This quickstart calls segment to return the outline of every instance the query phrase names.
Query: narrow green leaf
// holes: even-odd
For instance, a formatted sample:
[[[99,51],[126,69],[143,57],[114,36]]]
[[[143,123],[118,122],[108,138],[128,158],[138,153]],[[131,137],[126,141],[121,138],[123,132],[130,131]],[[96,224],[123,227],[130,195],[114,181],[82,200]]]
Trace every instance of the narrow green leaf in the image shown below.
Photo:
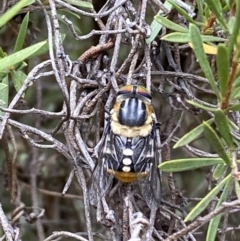
[[[187,100],[188,103],[194,106],[204,110],[207,111],[213,112],[217,111],[217,108],[216,108],[205,106],[201,104],[191,100]]]
[[[240,74],[239,76],[240,73],[238,73],[238,74],[235,80],[234,79],[233,88],[240,87]]]
[[[222,16],[222,9],[220,9],[220,4],[215,3],[219,1],[213,0],[206,0],[206,2],[210,10],[215,14],[217,19],[225,31],[228,31],[228,27],[225,20],[224,16]]]
[[[162,27],[162,26],[159,22],[154,19],[153,20],[150,26],[150,27],[152,31],[150,36],[147,40],[146,38],[146,43],[148,44],[152,42],[156,37],[160,31]],[[169,2],[165,1],[164,6],[164,7],[170,11],[172,9],[172,5]],[[156,16],[160,15],[164,12],[160,9]]]
[[[228,78],[229,72],[229,65],[230,61],[229,60],[229,56],[228,51],[226,46],[222,44],[219,44],[218,46],[218,50],[216,58],[218,75],[219,82],[219,86],[221,93],[222,97],[224,97],[227,89]]]
[[[18,63],[14,66],[16,71],[19,70],[21,70],[27,66],[26,62],[23,61]]]
[[[232,105],[227,109],[229,110],[240,111],[240,103]]]
[[[230,100],[231,99],[232,100],[236,100],[240,99],[240,86],[236,87],[233,87],[231,94]]]
[[[234,181],[235,185],[235,191],[238,199],[240,200],[240,188],[239,181],[235,179]]]
[[[188,144],[196,139],[202,134],[204,129],[203,124],[201,124],[199,125],[186,134],[181,138],[177,141],[177,142],[173,147],[174,149]],[[209,120],[206,122],[210,124],[213,122],[213,118]]]
[[[222,137],[225,141],[229,148],[234,148],[233,139],[230,130],[230,128],[227,116],[226,115],[223,111],[224,110],[219,109],[214,113],[216,115],[214,116],[215,122]]]
[[[30,56],[37,51],[45,44],[46,44],[46,41],[43,41],[26,48],[15,53],[0,59],[0,71],[4,70],[11,67],[12,66],[22,61]]]
[[[204,53],[203,44],[201,40],[201,37],[199,29],[194,25],[192,24],[190,24],[190,33],[191,41],[193,45],[195,54],[199,62],[200,66],[209,82],[213,91],[215,92],[215,93],[219,100],[220,99],[219,92],[216,84],[214,78],[213,73],[207,58],[206,54]]]
[[[229,33],[232,34],[233,32],[236,20],[236,17],[235,16],[231,16],[229,19],[227,24],[228,24]]]
[[[218,164],[214,170],[213,174],[213,178],[216,180],[217,180],[222,177],[224,173],[226,170],[227,166],[222,164]]]
[[[21,71],[17,71],[13,70],[12,72],[11,70],[11,75],[14,86],[16,91],[18,92],[22,86],[23,83],[27,76],[26,74]]]
[[[92,3],[84,1],[78,0],[65,0],[63,1],[70,3],[68,4],[74,5],[80,7],[91,9],[92,9],[94,8],[92,4]]]
[[[228,48],[229,55],[231,55],[233,50],[234,45],[236,42],[237,37],[239,33],[240,25],[240,20],[239,22],[240,16],[240,1],[236,1],[235,4],[236,2],[236,10],[235,17],[236,21],[234,21],[234,25],[233,28],[232,33],[229,39]]]
[[[190,38],[189,34],[177,32],[173,32],[175,33],[171,33],[166,35],[162,37],[161,36],[161,40],[162,40],[175,43],[186,43],[190,42]]]
[[[16,52],[22,49],[23,47],[24,42],[26,37],[28,27],[29,17],[29,13],[27,13],[24,18],[22,22],[21,26],[18,33],[17,39],[15,44],[14,51],[12,52]]]
[[[210,221],[208,228],[206,239],[206,241],[215,241],[216,236],[222,214],[220,214],[216,216]],[[216,209],[221,206],[222,203],[226,201],[229,195],[229,193],[231,189],[233,179],[231,178],[230,177],[227,181],[222,193],[220,197],[216,206]]]
[[[27,6],[35,2],[35,0],[21,0],[19,1],[9,9],[1,16],[0,17],[0,29],[3,26],[16,15],[17,15],[20,10],[26,6]]]
[[[167,19],[167,18],[160,15],[158,15],[153,18],[156,19],[156,21],[157,21],[168,29],[169,29],[173,30],[177,32],[188,33],[189,30],[187,28],[183,27],[182,26],[171,21]]]
[[[6,107],[8,106],[9,92],[8,79],[8,75],[3,79],[3,83],[0,83],[0,104],[2,107]],[[3,116],[5,113],[2,111],[0,111],[0,115]]]
[[[240,130],[239,126],[232,121],[233,120],[228,119],[230,126],[235,130],[239,131]]]
[[[216,133],[213,129],[208,123],[204,122],[203,121],[204,127],[204,134],[207,140],[210,144],[215,152],[223,159],[228,166],[232,167],[232,163],[230,158],[228,154],[226,152],[224,148],[220,139]]]
[[[0,71],[0,79],[1,81],[4,77],[5,79],[6,74],[7,76],[9,72],[9,70],[2,70],[4,71]]]
[[[196,218],[202,211],[206,209],[206,208],[209,204],[216,196],[222,189],[222,188],[232,177],[230,173],[227,177],[226,177],[214,188],[196,205],[186,217],[184,221],[185,222],[190,221]]]
[[[184,171],[191,170],[204,167],[209,166],[220,164],[224,165],[224,161],[220,158],[191,158],[187,159],[178,159],[164,162],[159,165],[159,167],[162,171],[167,172],[179,172]]]
[[[7,52],[6,54],[0,46],[0,58],[2,58],[6,56],[7,56]]]
[[[172,42],[181,43],[187,43],[191,42],[191,38],[189,34],[185,33],[178,32],[174,32],[166,35],[161,38],[161,40]],[[227,40],[219,37],[218,37],[207,35],[200,35],[203,42],[224,42]]]
[[[202,23],[205,22],[205,16],[203,14],[203,7],[204,5],[203,0],[197,0],[198,18],[199,16],[199,18]]]

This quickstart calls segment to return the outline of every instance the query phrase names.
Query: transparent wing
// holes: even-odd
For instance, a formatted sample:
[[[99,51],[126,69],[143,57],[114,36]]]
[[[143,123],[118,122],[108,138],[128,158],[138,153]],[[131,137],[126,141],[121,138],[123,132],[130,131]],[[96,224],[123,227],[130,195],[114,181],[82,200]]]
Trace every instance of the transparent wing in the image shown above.
[[[153,129],[153,133],[151,134],[149,138],[148,147],[146,147],[146,161],[150,162],[149,163],[149,167],[148,165],[149,170],[147,175],[141,178],[141,176],[138,181],[142,195],[146,202],[149,207],[152,208],[153,206],[158,207],[161,203],[161,185],[160,172],[158,168],[159,159],[160,157],[157,149],[155,135],[155,129]]]
[[[107,194],[111,186],[113,178],[108,172],[107,174],[107,163],[106,159],[108,154],[107,154],[109,150],[109,138],[110,133],[109,126],[108,124],[105,130],[103,142],[98,160],[94,169],[93,172],[89,185],[89,196],[90,204],[97,207],[97,203],[101,200],[101,198]]]

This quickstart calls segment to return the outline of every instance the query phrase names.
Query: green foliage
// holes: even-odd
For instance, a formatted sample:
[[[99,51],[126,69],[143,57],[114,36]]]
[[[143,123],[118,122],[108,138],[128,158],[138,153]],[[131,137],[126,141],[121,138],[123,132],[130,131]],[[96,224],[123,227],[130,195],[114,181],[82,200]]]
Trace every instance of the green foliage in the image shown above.
[[[23,49],[5,57],[0,59],[0,71],[8,69],[10,70],[15,64],[19,63],[24,60],[30,57],[31,57],[39,50],[47,44],[47,41],[43,41],[38,43]]]
[[[187,34],[186,32],[183,27],[181,27],[182,29],[177,30],[182,32],[176,32],[168,34],[161,38],[163,40],[171,42],[180,43],[186,43],[191,42],[191,37],[188,32]],[[201,36],[200,39],[202,39],[203,42],[225,42],[226,40],[222,38],[208,35],[199,35]],[[177,26],[170,25],[170,29],[177,28]],[[165,25],[167,25],[169,24],[166,24],[164,21]],[[183,32],[184,30],[185,32]],[[180,29],[180,26],[179,27]]]
[[[219,89],[220,87],[221,96],[225,96],[227,87],[228,80],[229,68],[230,61],[229,54],[227,48],[224,44],[219,44],[218,46],[218,50],[216,58],[217,67],[219,79]]]
[[[185,123],[183,120],[181,128],[176,128],[167,144],[170,151],[171,145],[175,142],[174,149],[181,148],[174,151],[173,155],[178,154],[170,160],[162,163],[158,167],[164,172],[183,172],[183,171],[196,170],[200,173],[210,169],[208,179],[210,180],[212,187],[205,196],[198,194],[202,199],[189,212],[185,218],[185,222],[191,221],[199,217],[210,204],[215,210],[221,206],[223,202],[228,201],[233,197],[240,199],[240,194],[239,175],[237,166],[239,163],[237,156],[240,147],[239,134],[239,122],[234,121],[234,116],[239,115],[240,107],[239,98],[240,100],[240,44],[240,1],[228,0],[223,1],[217,0],[207,0],[183,1],[189,8],[184,8],[175,1],[171,0],[164,1],[164,7],[169,11],[163,11],[161,7],[156,10],[161,9],[154,17],[151,26],[151,36],[146,40],[143,29],[148,21],[145,21],[141,7],[144,1],[131,5],[132,1],[128,1],[130,7],[126,4],[117,9],[118,12],[111,23],[108,21],[108,17],[113,15],[105,14],[103,19],[102,17],[93,18],[91,23],[85,20],[91,18],[86,16],[95,14],[102,2],[96,1],[99,6],[94,6],[91,1],[64,0],[65,3],[75,6],[75,9],[80,8],[84,8],[86,12],[85,16],[80,15],[79,11],[74,12],[73,8],[66,8],[62,5],[60,9],[56,8],[56,18],[53,17],[54,8],[50,6],[48,0],[41,2],[50,10],[48,15],[53,28],[52,35],[59,31],[70,35],[71,31],[69,23],[74,18],[71,25],[78,34],[82,26],[86,27],[84,23],[99,24],[100,29],[104,30],[104,34],[98,35],[93,34],[94,44],[90,41],[86,40],[90,46],[95,44],[99,38],[102,43],[106,40],[114,42],[118,35],[105,33],[110,29],[117,30],[119,21],[118,16],[123,22],[123,28],[125,32],[121,34],[122,40],[118,47],[121,45],[121,54],[123,54],[125,48],[134,49],[128,47],[134,43],[136,35],[139,37],[142,49],[137,42],[135,52],[140,58],[144,56],[139,65],[131,60],[136,59],[133,55],[129,58],[118,61],[118,55],[115,59],[117,60],[115,66],[107,57],[102,63],[100,60],[102,56],[98,53],[91,56],[80,67],[80,75],[78,71],[76,76],[71,75],[74,68],[62,64],[57,66],[57,69],[52,70],[51,67],[43,69],[38,73],[43,77],[34,90],[25,91],[25,96],[21,93],[22,97],[26,98],[27,95],[34,95],[37,91],[37,97],[31,98],[35,101],[34,105],[30,100],[27,104],[29,105],[29,111],[35,115],[34,111],[38,111],[37,115],[44,109],[41,113],[41,118],[37,118],[35,129],[33,128],[25,129],[26,124],[19,127],[21,116],[24,116],[24,123],[29,121],[35,121],[35,118],[26,118],[25,111],[21,109],[22,105],[18,110],[17,102],[16,107],[15,113],[11,114],[10,119],[15,124],[14,128],[20,133],[21,137],[26,138],[26,142],[19,141],[18,145],[25,150],[33,150],[29,147],[34,145],[34,152],[38,146],[44,150],[41,153],[38,148],[34,155],[25,152],[26,158],[41,161],[39,169],[39,172],[36,171],[36,176],[41,182],[41,191],[46,193],[46,189],[53,190],[57,186],[58,192],[62,186],[61,181],[57,180],[55,184],[53,180],[60,172],[61,179],[65,179],[69,172],[66,166],[70,169],[73,165],[66,165],[66,158],[72,162],[76,160],[80,162],[79,166],[83,163],[88,168],[87,163],[86,152],[89,156],[96,156],[95,149],[100,149],[101,145],[94,146],[98,143],[101,138],[105,102],[110,92],[114,93],[113,89],[113,85],[105,89],[105,84],[109,83],[108,79],[101,78],[102,74],[108,74],[108,68],[111,64],[111,70],[118,71],[117,88],[125,81],[129,81],[126,73],[130,67],[129,77],[133,71],[134,76],[131,80],[139,77],[143,84],[151,82],[150,77],[151,71],[156,69],[160,72],[154,61],[159,61],[163,66],[164,71],[171,71],[173,81],[164,86],[163,90],[167,89],[171,89],[171,97],[177,93],[178,97],[176,102],[180,100],[177,104],[168,102],[169,106],[167,112],[174,107],[178,107],[174,110],[185,110],[188,116],[194,113],[194,120],[197,119],[196,124],[187,116]],[[24,82],[27,76],[27,64],[32,65],[34,64],[27,60],[37,57],[34,61],[40,59],[40,61],[45,60],[45,55],[42,59],[38,57],[47,52],[49,48],[49,44],[47,40],[39,42],[39,36],[34,36],[39,34],[42,39],[46,39],[47,29],[42,32],[38,24],[33,24],[35,11],[27,14],[21,20],[21,26],[16,28],[17,38],[15,34],[13,41],[15,44],[9,44],[7,49],[5,45],[0,48],[0,104],[3,108],[8,106],[9,99],[12,99],[14,92],[19,92],[22,88]],[[1,31],[5,31],[7,22],[9,25],[13,22],[18,25],[13,18],[18,15],[23,8],[34,2],[30,0],[20,0],[0,17],[0,25]],[[208,229],[205,233],[206,237],[205,241],[211,241],[216,240],[216,234],[218,229],[222,214],[219,214],[210,221]],[[72,40],[65,45],[63,53],[72,57],[71,55],[79,56],[82,52],[88,50],[81,41],[72,48],[72,52],[68,53],[67,49],[75,45],[74,36],[71,36]],[[201,78],[196,89],[191,83],[195,84],[194,80],[189,80],[190,72],[192,77],[194,73],[185,69],[189,66],[185,67],[190,61],[181,60],[191,57],[191,63],[201,68],[201,72],[196,72],[207,79]],[[169,80],[167,76],[162,77],[162,73],[157,76],[158,79],[152,81],[151,86],[154,91]],[[31,180],[32,176],[25,176],[25,172],[21,171],[31,162],[29,170],[34,170],[33,162],[28,160],[23,166],[16,164],[17,169],[25,179]],[[53,198],[55,205],[60,207],[60,203],[55,202],[57,198],[54,191],[48,191],[46,195],[54,195],[48,199],[42,197],[42,201],[47,210],[52,205],[46,205],[45,200],[50,203]],[[61,128],[60,125],[56,126],[55,122],[62,119],[64,122],[64,128],[62,133],[58,132],[55,140],[55,129],[50,131],[46,130],[49,126]],[[63,168],[59,168],[59,159],[55,152],[49,159],[48,153],[50,148],[56,150],[65,155],[62,161]],[[157,43],[154,47],[156,51],[163,52],[155,55],[150,51],[148,57],[146,49],[153,46],[151,44],[155,39]],[[190,147],[202,149],[196,153],[195,157],[192,156],[185,158],[181,158],[181,154],[185,157],[189,154]],[[81,199],[77,205],[82,207],[74,207],[74,212],[79,211],[87,210]],[[170,54],[165,51],[161,45],[163,41],[167,40]],[[178,114],[168,122],[170,127],[172,123],[174,129],[178,118]],[[108,10],[113,6],[110,0],[105,3],[105,9],[101,13]],[[145,70],[145,68],[148,72],[149,81],[141,77]],[[46,139],[32,130],[38,130],[50,138]],[[75,223],[69,211],[69,227]],[[59,213],[57,216],[68,216],[65,209],[71,205],[65,205],[63,215]],[[36,43],[30,46],[27,43],[30,36]],[[109,59],[116,56],[110,51],[106,51],[106,57],[108,54]],[[62,18],[61,12],[67,15],[69,22],[67,22]],[[59,73],[62,82],[55,82],[54,77],[58,77]],[[59,110],[59,106],[64,106],[60,115],[54,111]],[[155,6],[157,1],[150,1],[149,7]],[[184,92],[184,83],[186,83],[186,88],[189,92],[189,95]],[[20,159],[23,153],[13,153]],[[153,68],[146,68],[146,64],[149,60],[149,67],[152,63]],[[84,173],[89,179],[88,170],[84,169]],[[29,142],[30,143],[26,149],[21,146]],[[44,19],[43,12],[36,12],[41,15],[41,19]],[[68,64],[75,64],[76,57]],[[58,29],[57,23],[63,23],[65,23]],[[58,62],[63,62],[61,57],[57,56]],[[14,145],[9,145],[10,151],[15,148]],[[83,201],[87,202],[87,196],[83,195]],[[34,26],[41,31],[33,32]],[[53,100],[53,94],[57,93],[57,98]],[[74,185],[72,187],[72,194],[76,191]],[[53,218],[57,218],[54,215],[59,212],[54,210]],[[79,145],[78,140],[83,137],[83,140]],[[78,170],[76,165],[75,173],[77,177]],[[72,134],[71,138],[66,138],[69,133]],[[176,232],[174,227],[175,235],[181,226],[178,226]],[[44,176],[47,180],[47,187],[45,185]],[[139,24],[139,19],[141,19],[144,24]],[[3,116],[5,112],[0,111],[0,115]],[[125,19],[132,21],[130,25]],[[54,118],[54,124],[49,120]],[[183,154],[182,149],[188,149]],[[144,39],[148,45],[144,46]],[[187,81],[184,79],[189,73]],[[180,182],[176,182],[176,189]],[[51,223],[47,229],[51,230]],[[93,95],[95,90],[98,95]],[[198,13],[193,17],[192,13]],[[62,34],[62,40],[66,36]],[[57,39],[53,36],[53,42]],[[125,65],[120,66],[121,61]],[[202,183],[198,179],[197,184]],[[32,198],[26,198],[28,202]],[[180,236],[179,239],[187,239]],[[152,10],[148,7],[147,12]],[[140,72],[138,66],[142,67]],[[87,189],[82,186],[83,191]],[[12,122],[5,122],[10,125]],[[135,5],[139,8],[135,10]],[[94,30],[88,28],[87,31]],[[140,34],[135,34],[138,30]],[[16,115],[16,111],[21,110]],[[80,161],[75,156],[80,157]],[[111,102],[110,97],[107,101]],[[177,173],[176,177],[181,176]],[[70,196],[69,200],[74,199]],[[151,57],[160,57],[155,59]],[[193,5],[193,1],[197,6]],[[72,128],[69,132],[68,128]],[[78,148],[86,148],[80,150]],[[186,176],[184,172],[182,176]],[[56,183],[60,183],[59,187]],[[40,24],[41,28],[44,25]],[[49,165],[46,169],[46,164]],[[179,81],[182,85],[177,83]],[[17,117],[15,121],[15,114]],[[64,138],[63,133],[66,134]],[[76,90],[72,90],[76,87]],[[201,90],[207,90],[206,92]],[[73,198],[79,198],[79,196]],[[36,104],[39,99],[40,101]]]
[[[24,62],[24,60],[39,56],[47,52],[49,48],[49,45],[47,40],[34,44],[28,47],[24,48],[24,42],[26,38],[29,21],[29,14],[27,13],[24,18],[21,25],[15,44],[13,53],[9,55],[3,52],[2,48],[0,48],[0,81],[1,85],[0,92],[0,102],[1,106],[6,107],[8,106],[9,92],[8,94],[9,89],[8,84],[9,86],[9,80],[11,76],[11,78],[16,91],[18,92],[22,86],[25,79],[26,79],[27,75],[23,72],[23,68],[28,65]],[[20,5],[23,7],[27,5],[26,0],[24,4]],[[66,35],[62,35],[62,39],[64,39]],[[32,1],[28,1],[29,5]],[[4,113],[0,111],[1,115]]]
[[[177,172],[191,170],[207,166],[211,166],[214,165],[219,164],[223,165],[224,163],[223,159],[219,158],[192,158],[188,159],[182,159],[172,160],[167,162],[163,162],[163,163],[159,165],[159,167],[162,171],[169,172]]]
[[[222,111],[224,110],[219,109],[214,113],[215,115],[214,119],[222,138],[224,139],[228,147],[234,149],[233,140],[230,130],[230,128],[228,118],[224,112]]]
[[[182,137],[183,138],[180,138],[174,146],[173,148],[177,148],[188,144],[196,139],[203,133],[204,129],[204,124],[200,124],[200,125],[193,129]],[[213,119],[211,119],[206,122],[209,124],[211,124],[213,121]]]
[[[225,161],[227,165],[232,166],[232,164],[231,160],[229,156],[225,150],[225,149],[222,142],[215,131],[213,129],[208,123],[204,122],[204,134],[207,140],[210,144],[215,152]]]
[[[222,164],[218,164],[215,168],[213,173],[213,177],[216,181],[217,180],[223,176],[226,170],[227,166]]]
[[[29,19],[29,13],[27,13],[24,18],[20,27],[18,37],[17,35],[17,39],[14,47],[14,51],[13,51],[14,53],[21,50],[23,47],[24,42],[26,37],[28,27]]]
[[[232,177],[230,173],[227,177],[226,177],[214,188],[196,205],[186,217],[184,221],[186,221],[184,222],[190,221],[194,219],[203,211],[222,189],[225,186],[232,180]]]
[[[215,93],[217,97],[219,97],[219,93],[214,77],[212,70],[209,63],[206,55],[203,48],[203,44],[201,38],[200,32],[198,28],[194,25],[190,24],[190,35],[191,41],[193,45],[194,52],[198,60],[202,70],[204,73],[210,84],[212,89]]]
[[[27,6],[33,3],[34,2],[36,1],[34,0],[21,0],[11,8],[5,13],[1,16],[0,17],[0,29],[3,26],[16,15],[17,15],[20,10],[26,6]]]
[[[214,241],[216,240],[216,236],[218,228],[222,214],[219,214],[210,221],[207,234],[206,241]],[[233,180],[232,178],[228,178],[227,182],[226,183],[219,199],[215,208],[217,208],[225,201],[226,201],[230,193],[231,188]]]
[[[218,208],[223,202],[227,200],[233,187],[233,183],[235,183],[235,192],[238,198],[240,197],[240,191],[238,179],[234,180],[236,169],[236,151],[240,146],[239,142],[233,134],[233,132],[237,126],[229,118],[229,111],[240,111],[240,100],[240,72],[239,68],[240,58],[240,1],[197,0],[198,12],[198,16],[197,20],[190,19],[188,13],[175,3],[170,0],[169,1],[173,6],[188,22],[187,26],[182,26],[163,16],[155,16],[155,19],[164,27],[169,30],[167,34],[161,37],[161,40],[177,43],[188,43],[192,48],[203,73],[215,95],[215,103],[219,103],[216,108],[198,102],[193,99],[187,101],[188,104],[198,108],[214,117],[206,121],[191,130],[180,138],[174,146],[175,149],[187,145],[195,140],[203,134],[212,150],[222,158],[192,158],[172,160],[162,163],[159,167],[162,171],[171,172],[177,172],[199,168],[209,165],[214,167],[213,178],[219,182],[190,212],[184,220],[189,221],[195,219],[208,205],[217,195],[221,190],[222,192],[215,208]],[[208,241],[215,240],[217,230],[220,222],[221,214],[213,218],[210,222],[206,239]],[[205,43],[209,46],[215,46],[217,50],[215,55],[214,51],[211,53],[216,60],[217,75],[213,70],[212,66],[209,61],[208,51],[204,45]],[[221,30],[224,37],[217,37],[212,33]],[[226,16],[226,12],[231,15]]]
[[[164,12],[160,9],[158,13],[153,20],[150,26],[152,31],[150,36],[147,40],[146,38],[146,43],[148,44],[152,42],[155,39],[162,27],[161,23],[160,25],[156,18],[158,18],[158,16],[162,16],[160,15]],[[165,1],[164,6],[166,9],[171,10],[172,6],[168,1]]]

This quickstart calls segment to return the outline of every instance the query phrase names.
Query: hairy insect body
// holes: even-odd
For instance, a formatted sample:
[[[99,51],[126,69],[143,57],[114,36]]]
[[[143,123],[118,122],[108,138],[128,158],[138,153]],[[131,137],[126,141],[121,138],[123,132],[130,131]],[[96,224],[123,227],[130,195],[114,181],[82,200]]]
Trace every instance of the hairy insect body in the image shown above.
[[[112,134],[108,139],[108,143],[106,146],[107,150],[105,152],[107,155],[108,164],[107,165],[107,172],[111,174],[116,178],[122,182],[132,182],[147,175],[150,170],[151,160],[151,155],[154,154],[152,148],[152,141],[150,137],[153,127],[153,109],[151,103],[151,96],[143,86],[133,86],[131,85],[122,87],[120,90],[117,97],[116,102],[111,112],[111,130]],[[110,156],[106,153],[110,152]]]
[[[158,157],[156,148],[155,117],[153,108],[151,104],[151,95],[143,86],[128,85],[121,88],[117,95],[116,101],[110,113],[111,116],[107,123],[104,136],[105,138],[100,158],[93,175],[96,181],[95,186],[98,186],[98,192],[102,195],[106,196],[114,177],[121,182],[127,183],[138,182],[142,194],[148,205],[158,205],[160,194],[160,180],[157,168],[158,162]],[[96,195],[93,190],[92,194],[95,200],[91,203],[96,203]]]
[[[144,87],[138,86],[125,86],[120,90],[115,104],[111,112],[111,128],[114,134],[132,138],[140,136],[144,137],[150,134],[152,129],[153,121],[152,114],[153,116],[153,109],[151,103],[151,96]],[[126,92],[127,90],[131,91],[130,94]],[[138,93],[138,90],[142,91]]]

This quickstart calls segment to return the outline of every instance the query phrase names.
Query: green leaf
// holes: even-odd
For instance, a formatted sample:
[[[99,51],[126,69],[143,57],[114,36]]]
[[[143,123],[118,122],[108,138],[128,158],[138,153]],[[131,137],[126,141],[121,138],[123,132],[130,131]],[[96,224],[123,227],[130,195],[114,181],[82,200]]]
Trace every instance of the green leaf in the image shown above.
[[[218,76],[219,82],[219,86],[221,93],[222,97],[224,97],[226,93],[228,80],[229,70],[229,63],[230,63],[228,51],[225,45],[221,44],[218,45],[217,59],[216,57]]]
[[[203,0],[197,0],[197,5],[198,13],[198,17],[202,23],[205,22],[205,18],[203,14],[203,8],[204,4]]]
[[[240,99],[240,86],[236,87],[233,87],[231,95],[230,99],[231,97],[231,100],[235,100]]]
[[[16,71],[19,70],[21,70],[27,66],[26,62],[23,61],[18,63],[14,66]]]
[[[2,58],[6,56],[7,56],[7,55],[0,46],[0,58]]]
[[[227,177],[226,177],[214,188],[196,205],[186,217],[184,221],[185,222],[190,221],[196,218],[202,211],[206,209],[206,208],[209,204],[216,196],[222,189],[222,188],[232,177],[230,173]]]
[[[92,4],[92,3],[84,1],[78,0],[65,0],[63,1],[70,3],[68,4],[74,5],[80,7],[91,9],[92,9],[94,8]]]
[[[159,167],[162,171],[167,172],[177,172],[191,170],[208,166],[210,166],[218,164],[224,164],[224,161],[220,158],[189,158],[187,159],[178,159],[164,162],[159,165]]]
[[[229,33],[232,34],[233,32],[236,20],[236,17],[235,16],[231,16],[229,19],[227,24],[228,24]]]
[[[217,180],[222,177],[224,173],[226,170],[227,166],[222,164],[218,164],[214,170],[213,174],[213,178],[216,180]]]
[[[207,20],[208,18],[209,20],[210,16],[211,13],[209,8],[208,5],[205,5],[204,11],[204,15]]]
[[[212,89],[215,93],[218,98],[219,99],[220,99],[219,92],[216,84],[214,78],[211,66],[210,65],[206,55],[204,52],[203,48],[203,44],[201,40],[201,37],[199,29],[194,25],[190,24],[190,33],[191,41],[193,45],[195,54],[199,62],[199,64],[210,84]]]
[[[206,2],[210,10],[215,14],[217,19],[225,31],[228,31],[228,27],[225,20],[224,16],[222,16],[222,9],[220,4],[217,4],[218,1],[214,0],[206,0]]]
[[[174,149],[188,144],[198,138],[203,132],[204,128],[203,124],[200,124],[200,125],[196,127],[186,134],[181,138],[177,141],[177,142],[173,147]],[[206,122],[210,124],[213,122],[213,118],[209,120]]]
[[[173,30],[177,32],[188,33],[189,30],[187,28],[183,27],[182,26],[175,23],[167,19],[167,18],[160,15],[158,15],[154,17],[154,19],[167,28]]]
[[[26,37],[28,27],[29,17],[29,13],[27,13],[24,18],[22,22],[21,26],[18,33],[17,39],[15,44],[14,51],[12,52],[16,52],[22,49],[23,47],[24,42]]]
[[[232,105],[227,109],[229,110],[240,111],[240,103]]]
[[[234,181],[235,185],[235,191],[238,199],[240,200],[240,188],[239,181],[235,179]]]
[[[0,71],[7,69],[29,57],[39,50],[45,43],[46,45],[46,41],[41,41],[43,42],[40,42],[24,49],[10,55],[0,59]]]
[[[191,100],[187,100],[188,103],[194,106],[204,110],[207,111],[213,112],[217,111],[217,108],[216,108],[205,106],[201,104]]]
[[[232,167],[232,163],[230,158],[228,154],[226,152],[219,137],[218,136],[211,126],[206,122],[203,122],[204,126],[204,134],[207,140],[210,144],[215,152],[223,159],[228,166]]]
[[[8,80],[8,76],[5,76],[4,80],[3,78],[3,83],[0,83],[0,104],[2,107],[6,107],[8,106],[9,92]],[[0,111],[0,115],[3,116],[5,113],[2,111]]]
[[[2,70],[4,71],[0,71],[0,82],[4,77],[5,79],[6,74],[7,76],[9,72],[9,70]]]
[[[230,126],[235,130],[239,131],[240,130],[239,126],[232,121],[233,120],[228,119]]]
[[[233,28],[232,33],[229,39],[228,48],[229,55],[231,55],[233,50],[234,44],[236,43],[237,37],[239,33],[240,25],[240,20],[239,22],[240,16],[240,1],[236,1],[235,4],[236,2],[236,10],[235,17],[236,21],[234,21],[234,25]]]
[[[20,10],[26,6],[27,6],[35,2],[35,0],[21,0],[19,1],[9,9],[1,16],[0,17],[0,29],[3,26],[16,15],[17,15]]]
[[[219,109],[213,114],[215,114],[214,119],[215,117],[215,122],[222,137],[225,141],[229,148],[234,148],[233,139],[230,130],[230,128],[227,116],[226,115],[223,111],[224,110]]]
[[[150,26],[150,27],[152,31],[150,36],[147,40],[146,38],[146,43],[148,44],[152,42],[156,37],[160,31],[162,27],[162,25],[154,19],[153,20]],[[172,9],[172,5],[166,1],[165,0],[164,7],[170,11]],[[164,12],[160,9],[156,16],[160,15]]]
[[[14,86],[17,92],[19,91],[22,86],[23,83],[27,76],[26,74],[21,71],[17,71],[13,70],[12,72],[11,70],[11,75]]]
[[[233,84],[233,88],[240,87],[240,75],[238,75],[234,81]],[[238,74],[239,74],[239,73],[238,72]]]
[[[178,32],[174,32],[166,35],[161,38],[161,40],[172,42],[181,43],[187,43],[191,42],[191,36],[189,34],[185,33]],[[200,35],[203,42],[224,42],[227,40],[225,39],[218,37],[207,35]]]
[[[216,236],[220,221],[221,217],[222,217],[222,213],[213,218],[210,222],[208,228],[206,239],[206,241],[215,241]],[[231,178],[230,177],[227,181],[222,193],[218,201],[215,209],[216,209],[221,206],[222,203],[226,201],[229,195],[229,193],[231,189],[233,179]]]

